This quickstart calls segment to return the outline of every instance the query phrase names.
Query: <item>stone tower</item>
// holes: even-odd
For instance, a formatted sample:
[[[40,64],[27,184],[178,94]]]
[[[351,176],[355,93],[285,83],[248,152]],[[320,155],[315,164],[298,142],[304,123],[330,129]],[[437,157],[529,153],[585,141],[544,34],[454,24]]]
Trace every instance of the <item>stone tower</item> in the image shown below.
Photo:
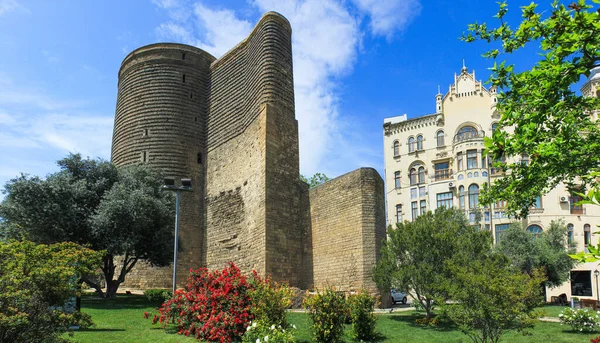
[[[246,274],[253,269],[276,280],[306,289],[328,283],[346,290],[365,288],[376,291],[371,275],[385,234],[385,224],[383,180],[373,168],[360,168],[309,191],[307,184],[299,180],[298,123],[295,119],[291,29],[289,22],[281,15],[270,11],[263,16],[248,37],[218,59],[199,49],[181,44],[155,44],[139,48],[127,56],[121,65],[111,160],[118,166],[145,163],[176,179],[192,177],[194,191],[181,196],[180,240],[183,251],[178,260],[180,285],[190,269],[205,266],[211,269],[221,268],[233,260]],[[167,287],[170,283],[170,268],[155,268],[141,264],[127,278],[127,286],[140,288]]]

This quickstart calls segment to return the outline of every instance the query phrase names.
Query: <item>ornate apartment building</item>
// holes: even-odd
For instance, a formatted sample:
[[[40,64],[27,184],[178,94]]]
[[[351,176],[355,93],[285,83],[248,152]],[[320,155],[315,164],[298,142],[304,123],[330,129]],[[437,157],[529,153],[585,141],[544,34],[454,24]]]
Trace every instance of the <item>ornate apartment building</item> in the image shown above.
[[[427,211],[443,206],[463,209],[472,223],[479,219],[482,226],[493,233],[495,243],[501,238],[503,233],[515,219],[508,216],[505,209],[506,203],[498,202],[489,208],[480,207],[479,196],[484,184],[490,184],[502,174],[490,165],[489,160],[483,156],[484,137],[491,137],[501,116],[496,109],[497,92],[494,87],[487,89],[475,77],[475,72],[470,73],[464,65],[445,94],[438,93],[435,97],[435,113],[409,119],[404,115],[384,119],[384,147],[387,225],[414,219]],[[580,198],[561,185],[537,199],[527,218],[521,221],[531,234],[538,235],[549,227],[551,221],[563,219],[569,228],[568,239],[581,251],[589,244],[598,244],[595,225],[600,224],[600,206],[576,205]],[[565,293],[569,296],[588,297],[596,298],[598,290],[593,271],[599,268],[597,263],[579,264],[571,273],[571,280],[560,287],[549,291],[549,296]],[[595,68],[581,90],[585,96],[597,96],[600,88],[600,68]]]

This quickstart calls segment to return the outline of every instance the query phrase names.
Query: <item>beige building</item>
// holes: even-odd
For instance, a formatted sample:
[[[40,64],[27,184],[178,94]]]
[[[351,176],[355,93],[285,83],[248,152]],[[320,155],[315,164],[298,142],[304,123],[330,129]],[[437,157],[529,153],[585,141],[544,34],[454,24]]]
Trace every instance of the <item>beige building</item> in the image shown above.
[[[462,208],[472,223],[481,215],[480,222],[485,229],[491,230],[496,243],[514,219],[509,218],[505,209],[505,203],[499,202],[490,208],[484,208],[479,205],[479,194],[485,184],[491,183],[502,174],[490,166],[489,160],[483,156],[484,137],[490,137],[501,116],[496,109],[497,93],[494,87],[487,89],[475,77],[475,72],[470,73],[464,66],[460,73],[454,75],[454,81],[444,95],[439,92],[435,97],[435,109],[433,113],[409,119],[404,115],[384,119],[384,148],[387,224],[414,219],[429,210],[434,210],[441,206]],[[559,186],[537,200],[529,215],[523,222],[529,232],[534,235],[543,232],[553,220],[563,219],[569,228],[569,240],[581,251],[589,244],[597,244],[596,225],[600,223],[600,207],[587,205],[581,206],[574,204],[580,200],[578,196],[569,193],[566,187]],[[571,280],[557,289],[549,290],[549,296],[564,293],[570,296],[597,298],[599,289],[593,272],[600,269],[597,263],[579,264],[571,273]],[[596,68],[582,89],[582,93],[587,96],[597,96],[600,88],[600,68]]]

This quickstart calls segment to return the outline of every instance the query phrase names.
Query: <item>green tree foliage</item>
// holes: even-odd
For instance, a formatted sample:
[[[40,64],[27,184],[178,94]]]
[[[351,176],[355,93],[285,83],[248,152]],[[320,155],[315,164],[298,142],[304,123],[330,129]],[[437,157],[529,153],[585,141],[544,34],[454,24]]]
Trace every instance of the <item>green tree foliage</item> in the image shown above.
[[[548,229],[537,238],[527,231],[519,224],[514,224],[502,235],[502,239],[496,247],[496,250],[506,255],[509,259],[512,265],[522,272],[532,276],[536,270],[543,270],[545,278],[544,285],[550,287],[555,287],[559,286],[569,279],[569,271],[575,266],[576,261],[570,258],[565,248],[567,239],[568,228],[563,221],[552,221]]]
[[[322,184],[330,180],[331,179],[324,174],[320,173],[315,173],[312,177],[308,178],[304,175],[300,175],[300,180],[308,184],[310,188],[312,188]]]
[[[505,332],[511,330],[517,330],[521,331],[534,325],[539,314],[533,310],[541,301],[539,285],[544,279],[543,271],[536,270],[530,275],[522,273],[512,267],[509,260],[501,254],[489,254],[482,258],[473,260],[469,263],[452,263],[448,265],[452,273],[452,281],[448,287],[449,293],[454,302],[444,306],[444,312],[474,343],[496,343]]]
[[[442,207],[437,209],[434,213],[430,212],[420,216],[412,222],[397,223],[396,229],[388,228],[388,239],[382,247],[382,256],[374,271],[374,278],[379,288],[387,290],[393,288],[405,290],[424,308],[428,319],[432,317],[434,302],[441,303],[447,299],[447,284],[452,277],[446,263],[453,259],[460,259],[464,261],[471,261],[490,251],[491,247],[491,237],[488,232],[470,226],[462,211]]]
[[[13,228],[12,231],[5,231],[5,235],[24,236],[39,243],[70,242],[89,245],[92,249],[105,251],[101,268],[107,283],[106,295],[98,283],[84,275],[83,279],[105,297],[113,297],[126,275],[135,265],[139,259],[145,259],[156,265],[167,265],[172,255],[173,237],[171,226],[173,222],[173,203],[171,194],[161,192],[161,179],[158,174],[144,166],[133,166],[117,170],[111,163],[100,160],[82,159],[80,155],[71,155],[59,161],[60,171],[50,175],[45,179],[23,175],[7,183],[4,192],[7,196],[0,206],[0,216],[4,221],[2,227]],[[115,261],[115,256],[123,256],[123,262],[119,272]],[[15,225],[21,230],[14,230]]]
[[[566,6],[557,0],[547,9],[539,10],[535,3],[522,7],[522,22],[515,28],[511,28],[506,18],[508,8],[506,2],[501,3],[497,18],[499,25],[490,29],[486,23],[469,25],[469,31],[463,38],[466,42],[481,41],[489,42],[493,46],[484,56],[494,60],[490,82],[500,90],[497,109],[501,115],[499,127],[508,129],[495,130],[491,140],[486,140],[488,155],[498,162],[503,156],[512,157],[528,156],[529,163],[521,163],[517,157],[505,163],[496,162],[494,166],[503,168],[507,174],[495,182],[482,198],[484,202],[490,203],[499,199],[508,200],[508,210],[520,216],[526,216],[536,197],[549,191],[563,181],[572,186],[581,183],[598,187],[597,179],[585,176],[597,170],[600,157],[600,124],[590,113],[600,108],[600,98],[585,98],[574,89],[574,85],[584,78],[588,78],[591,69],[600,65],[600,0],[592,0],[592,4],[579,0]],[[541,59],[532,67],[519,72],[524,67],[497,61],[508,55],[530,46],[539,47]]]
[[[311,323],[310,327],[314,342],[327,343],[336,343],[342,341],[344,330],[344,323],[347,313],[347,308],[345,298],[343,292],[339,292],[327,285],[323,290],[318,291],[316,294],[310,295],[304,300],[304,306],[308,313]]]
[[[51,245],[35,244],[28,241],[13,241],[9,243],[0,243],[0,342],[53,342],[60,341],[60,335],[74,325],[85,327],[91,325],[90,317],[85,314],[61,308],[79,293],[77,280],[81,275],[94,273],[100,264],[103,252],[98,252],[70,243],[59,243]]]

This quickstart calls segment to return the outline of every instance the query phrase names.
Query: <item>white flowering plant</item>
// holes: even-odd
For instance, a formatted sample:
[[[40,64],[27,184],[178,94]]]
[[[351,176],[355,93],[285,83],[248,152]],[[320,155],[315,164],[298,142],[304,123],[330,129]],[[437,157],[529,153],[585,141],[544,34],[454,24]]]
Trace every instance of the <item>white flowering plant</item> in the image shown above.
[[[295,343],[294,335],[293,333],[296,328],[295,325],[291,325],[285,328],[280,325],[270,325],[263,321],[258,320],[250,323],[242,337],[242,343]]]
[[[559,317],[562,326],[564,324],[572,326],[573,331],[582,332],[592,332],[597,331],[600,327],[600,311],[595,311],[587,308],[583,309],[576,309],[567,308],[560,313]]]

